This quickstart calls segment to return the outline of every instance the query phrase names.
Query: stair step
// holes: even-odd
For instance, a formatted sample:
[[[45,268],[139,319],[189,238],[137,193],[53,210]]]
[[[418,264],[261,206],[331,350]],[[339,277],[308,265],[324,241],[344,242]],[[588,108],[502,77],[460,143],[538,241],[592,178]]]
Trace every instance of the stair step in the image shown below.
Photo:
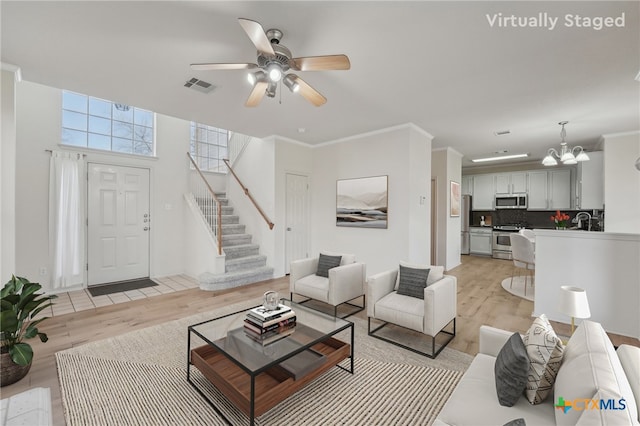
[[[223,250],[225,253],[227,260],[240,258],[245,257],[259,255],[259,245],[255,244],[243,244],[245,245],[225,246],[223,244]]]
[[[222,230],[222,234],[225,235],[244,234],[245,232],[245,225],[239,224],[225,224],[223,219]]]
[[[253,269],[241,271],[229,272],[222,274],[215,274],[205,273],[200,278],[200,289],[211,291],[226,289],[236,287],[243,285],[267,280],[273,278],[273,268],[269,267],[262,267]]]
[[[266,261],[267,257],[264,255],[255,255],[232,259],[226,259],[225,266],[226,272],[233,272],[252,269],[258,268],[266,266]]]
[[[229,224],[227,225],[239,224],[239,216],[237,215],[224,215],[223,213],[222,218],[222,224],[225,225]],[[205,217],[207,221],[211,224],[215,223],[215,221],[216,215],[212,214],[206,215],[208,214],[204,214]]]
[[[252,235],[248,234],[224,234],[224,231],[222,237],[222,242],[223,248],[231,246],[246,245],[251,243]]]
[[[200,208],[204,215],[216,215],[217,213],[217,208],[213,206],[201,206]],[[232,215],[234,210],[235,209],[231,206],[222,206],[222,215]]]

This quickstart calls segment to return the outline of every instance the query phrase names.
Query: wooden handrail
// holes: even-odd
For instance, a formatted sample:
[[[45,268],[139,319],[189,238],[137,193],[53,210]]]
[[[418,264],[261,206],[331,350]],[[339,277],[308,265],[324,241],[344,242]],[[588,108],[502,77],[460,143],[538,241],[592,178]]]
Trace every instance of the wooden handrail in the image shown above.
[[[237,181],[244,192],[249,198],[260,214],[268,225],[269,229],[273,229],[274,225],[268,217],[260,207],[252,196],[247,188],[243,184],[238,177],[231,166],[228,159],[223,159],[229,170]]]
[[[211,187],[195,161],[189,152],[186,153],[188,157],[209,191],[216,203],[217,207],[217,228],[216,232],[218,247],[218,255],[222,255],[222,206],[219,200],[214,191]]]

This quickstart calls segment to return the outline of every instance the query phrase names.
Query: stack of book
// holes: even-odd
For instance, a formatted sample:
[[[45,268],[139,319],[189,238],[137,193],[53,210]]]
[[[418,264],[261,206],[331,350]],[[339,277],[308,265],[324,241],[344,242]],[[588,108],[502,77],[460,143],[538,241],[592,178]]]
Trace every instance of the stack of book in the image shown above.
[[[263,307],[259,307],[252,309],[248,312],[244,322],[244,328],[247,336],[263,344],[268,344],[276,341],[293,333],[296,322],[296,314],[290,307],[280,304],[276,310],[268,310]]]

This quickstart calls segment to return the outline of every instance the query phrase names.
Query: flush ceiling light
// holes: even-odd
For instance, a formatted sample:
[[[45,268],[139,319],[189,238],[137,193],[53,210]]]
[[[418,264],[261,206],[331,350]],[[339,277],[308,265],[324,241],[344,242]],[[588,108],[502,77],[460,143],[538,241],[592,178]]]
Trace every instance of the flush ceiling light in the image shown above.
[[[580,145],[573,148],[568,147],[565,141],[566,135],[565,125],[569,122],[567,120],[557,123],[562,126],[560,135],[561,137],[561,147],[559,152],[554,148],[550,148],[547,154],[541,163],[545,166],[553,166],[558,164],[556,158],[560,160],[565,165],[577,164],[577,162],[587,161],[591,160]]]
[[[475,163],[482,162],[498,161],[502,160],[520,158],[527,157],[530,155],[527,153],[524,153],[520,154],[514,154],[498,156],[482,158],[472,159],[471,161]]]

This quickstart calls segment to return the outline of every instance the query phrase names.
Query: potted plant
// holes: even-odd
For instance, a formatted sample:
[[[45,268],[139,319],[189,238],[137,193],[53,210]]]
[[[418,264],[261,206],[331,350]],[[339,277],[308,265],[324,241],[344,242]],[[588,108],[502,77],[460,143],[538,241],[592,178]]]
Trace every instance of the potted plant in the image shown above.
[[[14,276],[7,282],[0,292],[0,349],[1,355],[0,386],[5,386],[16,382],[26,376],[31,366],[33,357],[33,348],[23,340],[38,336],[43,343],[49,339],[46,334],[38,331],[37,325],[47,318],[33,319],[42,311],[53,304],[50,300],[58,297],[54,295],[46,295],[36,292],[43,287],[38,283],[32,283],[28,279]]]

